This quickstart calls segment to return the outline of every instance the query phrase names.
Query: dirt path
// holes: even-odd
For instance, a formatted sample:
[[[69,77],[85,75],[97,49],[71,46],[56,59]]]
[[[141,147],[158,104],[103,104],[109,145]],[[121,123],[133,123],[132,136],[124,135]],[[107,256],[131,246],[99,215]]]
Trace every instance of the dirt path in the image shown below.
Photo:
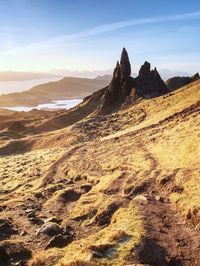
[[[165,198],[156,199],[153,196],[149,197],[147,195],[148,201],[140,204],[140,212],[143,217],[145,226],[146,232],[142,245],[138,248],[137,252],[137,257],[134,258],[134,254],[130,261],[132,263],[142,263],[147,264],[153,266],[163,266],[167,265],[174,266],[182,266],[180,265],[189,266],[200,266],[200,234],[184,222],[180,217],[169,201]]]

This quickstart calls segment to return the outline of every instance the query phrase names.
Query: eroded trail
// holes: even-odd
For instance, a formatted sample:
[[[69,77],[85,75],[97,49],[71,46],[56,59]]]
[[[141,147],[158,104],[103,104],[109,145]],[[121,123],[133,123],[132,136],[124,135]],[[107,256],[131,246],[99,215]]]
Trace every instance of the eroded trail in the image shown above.
[[[129,259],[131,263],[142,263],[154,266],[163,266],[167,265],[176,266],[183,265],[187,266],[194,265],[199,265],[200,259],[200,235],[189,225],[184,221],[176,211],[174,207],[166,198],[158,197],[158,198],[146,196],[147,201],[141,201],[139,209],[141,214],[144,220],[145,229],[146,233],[145,234],[141,245],[136,249],[136,253],[131,257]]]

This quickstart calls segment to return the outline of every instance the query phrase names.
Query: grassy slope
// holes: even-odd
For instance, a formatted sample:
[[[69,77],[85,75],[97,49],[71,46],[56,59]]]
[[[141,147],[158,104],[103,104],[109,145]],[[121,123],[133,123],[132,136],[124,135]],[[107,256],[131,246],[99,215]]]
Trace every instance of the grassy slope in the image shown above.
[[[194,229],[200,222],[199,170],[200,154],[199,147],[200,81],[165,96],[150,100],[141,100],[131,107],[104,118],[90,118],[75,126],[35,136],[31,151],[22,155],[16,155],[0,158],[1,184],[2,190],[1,205],[10,205],[9,210],[4,212],[4,217],[13,216],[17,227],[21,230],[25,227],[28,232],[28,236],[13,236],[10,240],[22,240],[33,250],[43,249],[47,240],[36,237],[34,232],[38,228],[31,225],[26,217],[19,214],[19,210],[15,203],[22,204],[27,197],[31,198],[34,204],[39,201],[34,198],[35,192],[41,192],[44,197],[39,202],[43,208],[36,213],[38,217],[45,216],[49,213],[63,219],[62,225],[70,225],[74,228],[76,236],[74,241],[63,249],[52,249],[38,253],[30,265],[41,265],[40,261],[46,265],[124,265],[139,262],[132,256],[134,247],[143,243],[143,239],[152,237],[144,223],[158,222],[159,217],[154,217],[149,210],[150,206],[161,204],[155,200],[157,196],[162,197],[167,201],[161,205],[170,226],[165,237],[159,234],[159,240],[171,256],[177,250],[175,230],[178,230],[179,238],[184,237],[190,239],[190,247],[180,247],[180,253],[186,256],[193,256],[188,263],[182,258],[186,265],[198,265],[191,259],[198,259],[198,250],[194,250],[192,233]],[[191,226],[172,224],[170,216],[174,213],[168,210],[175,208]],[[79,199],[66,203],[61,200],[69,187],[81,195]],[[95,250],[103,254],[102,259],[94,256]],[[90,184],[91,190],[87,192],[82,187],[86,184]],[[27,144],[33,140],[28,138],[22,143]],[[67,186],[64,180],[72,180]],[[147,217],[148,210],[153,217]],[[143,258],[142,263],[149,263]],[[111,206],[115,206],[113,212]],[[27,166],[23,167],[24,161]],[[31,243],[26,242],[31,239]]]

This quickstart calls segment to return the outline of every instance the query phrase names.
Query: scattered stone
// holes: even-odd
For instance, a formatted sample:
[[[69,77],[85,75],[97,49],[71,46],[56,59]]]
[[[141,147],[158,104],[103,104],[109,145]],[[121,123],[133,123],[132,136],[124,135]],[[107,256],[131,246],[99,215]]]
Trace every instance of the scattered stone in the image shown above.
[[[142,193],[146,192],[148,188],[149,184],[149,183],[145,181],[140,184],[141,185],[127,187],[124,189],[124,193],[127,194],[129,195],[127,196],[132,196],[136,195],[135,196]]]
[[[90,252],[91,252],[93,257],[96,258],[103,258],[103,257],[105,258],[112,259],[113,257],[116,253],[116,248],[112,245],[114,244],[102,244],[98,245],[91,245],[89,248]]]
[[[45,218],[44,223],[49,223],[50,222],[54,223],[59,224],[62,222],[62,219],[54,217],[51,217],[46,219]]]
[[[85,190],[86,193],[90,191],[92,187],[92,184],[88,183],[84,184],[79,187],[84,190]]]
[[[148,201],[147,197],[146,197],[143,195],[139,195],[135,197],[134,200],[137,200],[147,202]]]
[[[61,230],[60,226],[57,223],[49,222],[47,223],[46,223],[38,230],[37,230],[36,234],[38,235],[42,233],[43,234],[49,235],[50,236],[54,236],[60,234],[62,230]]]
[[[178,193],[182,193],[184,191],[184,187],[183,187],[179,185],[176,185],[171,188],[171,192]]]
[[[68,225],[67,224],[63,230],[63,234],[66,235],[70,235],[74,236],[74,230],[72,226]]]
[[[42,193],[43,192],[36,192],[35,195],[36,198],[41,199],[39,198],[44,198],[44,197]]]
[[[36,225],[41,224],[42,224],[41,220],[37,219],[39,218],[34,217],[30,217],[29,220],[32,224],[38,224]]]
[[[60,234],[58,235],[57,235],[50,239],[50,240],[47,245],[45,249],[51,248],[55,247],[62,248],[66,246],[73,241],[73,236],[69,235],[68,236],[64,236]]]
[[[13,226],[12,222],[8,219],[6,219],[0,218],[0,239],[3,239],[11,236],[11,235],[16,233],[17,232],[13,227]]]
[[[20,234],[20,236],[24,236],[28,234],[27,233],[26,231],[22,231]]]
[[[67,190],[60,191],[57,195],[58,201],[60,201],[64,203],[66,203],[76,201],[79,199],[81,194],[73,189],[65,189]]]
[[[27,216],[28,218],[32,218],[35,217],[35,213],[36,212],[33,211],[29,212]]]
[[[4,206],[0,206],[0,212],[4,211],[5,207]]]
[[[74,180],[75,182],[80,181],[82,180],[80,179],[82,179],[80,174],[76,176],[75,175]]]
[[[166,201],[165,200],[165,198],[161,196],[157,196],[156,195],[155,200],[162,202]]]
[[[32,254],[31,250],[28,249],[23,242],[19,242],[13,241],[14,242],[8,241],[4,241],[0,246],[0,265],[4,266],[3,265],[5,264],[1,264],[1,258],[3,263],[5,263],[7,260],[8,265],[27,265],[27,261],[31,258]],[[1,257],[1,253],[3,256],[4,258],[2,259]],[[2,250],[2,253],[1,252]]]
[[[195,230],[200,231],[200,223],[196,225]]]

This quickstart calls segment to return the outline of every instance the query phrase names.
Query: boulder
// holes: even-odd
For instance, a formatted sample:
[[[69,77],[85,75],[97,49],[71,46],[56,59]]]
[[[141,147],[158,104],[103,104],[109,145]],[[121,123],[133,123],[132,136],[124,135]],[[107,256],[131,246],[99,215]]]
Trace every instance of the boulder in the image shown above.
[[[73,237],[72,235],[64,236],[60,234],[58,235],[57,235],[51,238],[47,245],[45,249],[54,248],[52,247],[62,248],[66,246],[73,241]]]
[[[45,234],[50,236],[54,236],[60,234],[62,230],[61,230],[60,226],[56,223],[50,222],[45,223],[37,232],[37,235],[41,234]]]
[[[57,194],[56,197],[59,202],[66,203],[76,201],[80,198],[81,194],[82,193],[80,193],[75,190],[71,188],[63,190],[62,190],[56,193]]]
[[[59,224],[62,222],[62,219],[54,217],[51,217],[46,219],[45,218],[44,223],[49,223],[50,222],[54,223]]]

